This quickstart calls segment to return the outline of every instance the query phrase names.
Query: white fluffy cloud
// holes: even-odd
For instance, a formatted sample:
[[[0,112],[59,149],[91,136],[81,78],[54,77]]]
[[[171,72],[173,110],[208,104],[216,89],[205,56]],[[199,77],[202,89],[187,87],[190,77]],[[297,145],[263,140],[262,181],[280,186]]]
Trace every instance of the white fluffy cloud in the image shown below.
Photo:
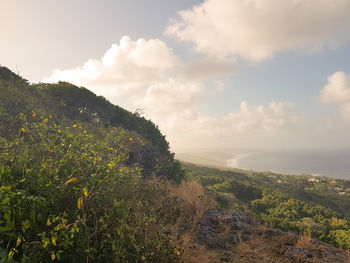
[[[279,102],[273,102],[268,105],[249,106],[246,101],[242,101],[239,110],[227,114],[221,117],[213,117],[205,116],[194,111],[188,111],[175,115],[170,118],[165,130],[175,149],[181,150],[193,147],[197,147],[201,148],[206,147],[267,147],[273,140],[275,144],[277,139],[282,134],[288,132],[302,123],[300,118],[295,115],[290,104]],[[282,144],[287,142],[282,139]]]
[[[173,145],[184,138],[188,141],[200,141],[206,143],[215,137],[226,138],[246,133],[259,134],[273,132],[290,124],[293,120],[293,115],[288,104],[282,103],[272,103],[266,106],[249,107],[245,101],[241,103],[240,110],[218,118],[205,116],[199,112],[201,96],[206,89],[204,85],[213,84],[215,93],[223,90],[225,84],[216,78],[211,81],[206,81],[208,77],[216,77],[229,68],[233,69],[234,65],[230,60],[207,60],[190,64],[184,64],[163,41],[156,39],[146,40],[142,39],[134,41],[127,37],[123,37],[118,44],[113,44],[101,59],[90,59],[83,66],[72,69],[62,70],[55,70],[52,75],[43,81],[48,82],[67,81],[87,88],[121,106],[131,110],[138,108],[145,108],[146,117],[151,118],[161,129],[166,134]]]
[[[320,102],[327,104],[335,103],[339,103],[350,102],[350,76],[348,76],[343,72],[336,72],[328,78],[328,84],[321,90],[319,98]]]
[[[141,99],[140,103],[149,108],[152,112],[160,114],[169,114],[193,108],[195,106],[195,99],[194,97],[199,95],[202,89],[202,84],[195,82],[182,82],[172,79],[171,79],[165,84],[158,84],[150,86],[147,90],[145,96]]]
[[[139,91],[147,86],[168,81],[167,72],[175,67],[179,62],[178,58],[174,55],[171,49],[162,41],[158,39],[153,39],[147,40],[141,39],[133,41],[125,35],[120,41],[119,45],[114,43],[111,47],[100,60],[90,59],[83,66],[72,69],[64,70],[57,69],[52,75],[43,80],[47,82],[57,82],[58,80],[67,81],[79,85],[85,86],[91,89],[98,94],[108,97],[117,97]]]
[[[84,86],[96,93],[105,97],[115,103],[130,110],[144,107],[146,116],[152,119],[164,129],[176,126],[173,122],[180,121],[180,116],[195,111],[199,98],[204,86],[204,80],[209,76],[217,75],[223,70],[232,66],[232,62],[210,60],[185,65],[181,61],[164,42],[158,39],[141,39],[134,41],[125,35],[118,44],[113,44],[101,59],[89,59],[83,66],[65,70],[56,69],[52,75],[42,81],[47,82],[67,81],[80,86]]]
[[[291,105],[286,103],[278,102],[279,103],[273,102],[270,105],[266,107],[262,105],[255,107],[249,107],[246,101],[243,101],[240,106],[240,112],[234,113],[229,114],[228,119],[235,124],[235,129],[238,133],[242,132],[251,131],[261,132],[262,131],[274,131],[278,129],[288,125],[294,121],[294,118],[291,109]]]
[[[300,50],[315,51],[327,47],[334,47],[350,41],[350,36],[348,32],[350,25],[350,0],[219,0],[207,0],[189,10],[180,11],[178,20],[172,21],[166,30],[167,34],[174,36],[180,40],[191,42],[197,51],[216,57],[223,57],[238,56],[249,60],[260,61],[271,57],[277,52],[289,50]]]
[[[350,75],[347,75],[343,72],[336,72],[328,78],[328,82],[326,86],[321,90],[318,99],[321,103],[326,104],[334,104],[338,105],[340,113],[344,120],[348,121],[350,124]]]
[[[218,136],[225,137],[236,136],[245,133],[253,134],[262,133],[269,133],[274,132],[285,127],[289,127],[297,122],[298,118],[293,114],[292,107],[289,103],[277,102],[273,102],[266,106],[262,105],[256,106],[249,106],[246,101],[242,101],[240,105],[239,111],[230,113],[218,118],[213,118],[196,113],[192,111],[186,112],[176,116],[180,120],[173,121],[175,129],[182,133],[191,133],[199,135],[205,135],[209,137],[214,137]]]
[[[101,59],[89,59],[83,66],[72,69],[64,70],[56,69],[50,77],[44,79],[45,82],[67,81],[77,85],[84,86],[98,94],[106,97],[114,103],[122,104],[121,106],[129,108],[146,108],[146,112],[153,118],[174,112],[188,109],[192,107],[196,104],[196,98],[202,88],[201,81],[196,78],[192,82],[181,69],[182,65],[180,60],[164,42],[158,39],[153,39],[147,40],[141,39],[134,41],[125,35],[120,41],[119,45],[114,43]]]

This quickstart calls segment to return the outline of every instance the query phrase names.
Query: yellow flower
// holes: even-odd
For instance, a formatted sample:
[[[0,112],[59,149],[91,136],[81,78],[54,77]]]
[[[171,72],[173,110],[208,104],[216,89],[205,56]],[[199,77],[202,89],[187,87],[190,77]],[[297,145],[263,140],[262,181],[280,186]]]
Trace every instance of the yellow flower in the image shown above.
[[[34,113],[33,111],[32,117],[34,118],[36,115],[35,111]]]
[[[129,138],[130,141],[134,140],[132,139],[134,138]]]
[[[74,123],[73,128],[76,128],[78,126],[75,124]]]
[[[25,132],[25,129],[23,128],[20,129],[22,130],[20,131]]]
[[[58,129],[58,133],[61,133],[63,131],[59,130]]]

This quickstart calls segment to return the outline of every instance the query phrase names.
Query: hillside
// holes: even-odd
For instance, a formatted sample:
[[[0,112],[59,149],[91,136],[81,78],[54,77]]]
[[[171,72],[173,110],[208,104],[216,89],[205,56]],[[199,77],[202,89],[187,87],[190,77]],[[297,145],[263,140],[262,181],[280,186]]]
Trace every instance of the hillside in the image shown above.
[[[350,185],[348,181],[306,176],[289,176],[266,173],[257,173],[240,170],[219,170],[178,162],[169,150],[168,143],[155,124],[139,115],[125,110],[83,88],[64,82],[56,84],[31,84],[6,68],[0,66],[0,262],[211,262],[346,262],[349,258],[347,251],[350,247],[349,193]]]
[[[173,208],[167,208],[168,203],[161,203],[168,195],[168,190],[160,185],[156,187],[145,178],[159,177],[174,182],[179,182],[183,175],[179,164],[170,152],[165,138],[152,122],[112,104],[103,98],[95,95],[86,89],[77,87],[68,83],[48,84],[31,84],[2,66],[0,70],[0,203],[0,262],[46,262],[50,261],[73,262],[103,261],[108,262],[139,262],[144,258],[151,262],[174,261],[178,258],[163,231],[162,225],[167,221],[160,215]],[[162,197],[153,199],[157,195]]]
[[[293,231],[299,233],[309,232],[313,237],[346,249],[350,249],[350,181],[323,177],[318,177],[307,175],[299,176],[277,174],[266,172],[259,172],[230,169],[221,170],[213,168],[202,167],[186,163],[181,164],[186,171],[187,178],[198,181],[204,186],[217,202],[222,209],[236,209],[249,212],[263,224],[286,231]]]

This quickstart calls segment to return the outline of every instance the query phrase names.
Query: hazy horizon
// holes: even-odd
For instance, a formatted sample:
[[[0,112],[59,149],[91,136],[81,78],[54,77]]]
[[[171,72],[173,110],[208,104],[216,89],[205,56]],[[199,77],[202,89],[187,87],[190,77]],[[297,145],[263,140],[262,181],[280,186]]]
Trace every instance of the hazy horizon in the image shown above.
[[[182,161],[206,166],[222,168],[234,168],[246,170],[253,170],[259,172],[270,172],[297,175],[303,174],[323,176],[341,179],[350,179],[350,149],[275,149],[271,150],[261,149],[244,149],[222,148],[210,148],[206,149],[196,149],[186,150],[176,153],[175,157]]]

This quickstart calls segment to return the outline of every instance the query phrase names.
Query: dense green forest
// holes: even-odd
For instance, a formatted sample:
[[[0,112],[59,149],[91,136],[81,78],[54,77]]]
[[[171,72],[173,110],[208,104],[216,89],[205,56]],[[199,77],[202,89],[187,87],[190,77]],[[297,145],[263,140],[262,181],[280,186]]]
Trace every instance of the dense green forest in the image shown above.
[[[316,177],[309,175],[299,175],[297,176],[239,170],[221,170],[212,168],[202,167],[191,164],[183,163],[182,165],[186,172],[186,177],[191,179],[200,181],[223,209],[228,209],[232,208],[242,210],[250,213],[262,223],[270,227],[278,228],[285,231],[293,231],[299,233],[309,232],[313,237],[346,249],[350,249],[350,181],[320,177]]]

